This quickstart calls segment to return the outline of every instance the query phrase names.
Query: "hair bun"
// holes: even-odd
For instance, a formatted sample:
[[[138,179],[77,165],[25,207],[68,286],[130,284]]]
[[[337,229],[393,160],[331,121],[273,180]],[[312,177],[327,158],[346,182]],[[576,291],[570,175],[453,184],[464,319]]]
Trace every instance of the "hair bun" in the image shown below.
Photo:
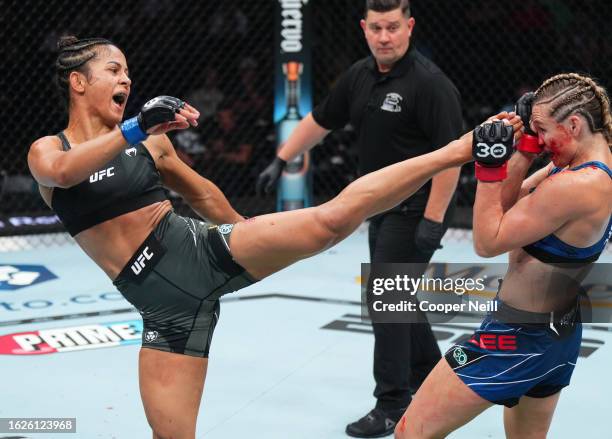
[[[58,41],[57,44],[57,49],[60,50],[73,45],[79,42],[79,40],[76,36],[70,35],[68,36],[61,36]]]

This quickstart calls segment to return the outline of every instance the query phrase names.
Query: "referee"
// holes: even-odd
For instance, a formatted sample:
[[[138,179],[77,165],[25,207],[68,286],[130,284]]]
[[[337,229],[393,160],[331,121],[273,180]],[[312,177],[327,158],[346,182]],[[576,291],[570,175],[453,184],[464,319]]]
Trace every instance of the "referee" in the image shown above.
[[[364,175],[394,163],[432,151],[459,137],[462,130],[462,122],[459,92],[443,72],[409,43],[416,20],[411,16],[409,0],[366,0],[365,16],[360,23],[372,55],[353,64],[339,79],[327,97],[301,121],[272,162],[259,176],[257,183],[258,192],[272,190],[277,184],[286,162],[315,146],[332,130],[340,129],[349,123],[356,129],[360,173]],[[411,391],[415,391],[442,355],[428,323],[373,323],[375,341],[374,350],[375,408],[359,420],[348,425],[346,431],[348,435],[361,438],[380,437],[390,434],[411,400]],[[444,235],[460,169],[454,168],[437,175],[411,197],[392,210],[371,218],[369,228],[370,259],[372,263],[413,263],[410,275],[420,277]]]

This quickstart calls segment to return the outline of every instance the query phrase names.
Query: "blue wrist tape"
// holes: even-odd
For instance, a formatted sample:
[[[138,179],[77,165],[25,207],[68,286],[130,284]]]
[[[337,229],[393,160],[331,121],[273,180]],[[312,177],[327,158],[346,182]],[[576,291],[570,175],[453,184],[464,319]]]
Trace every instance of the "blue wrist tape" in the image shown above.
[[[148,137],[147,133],[142,130],[139,124],[137,116],[124,121],[120,127],[122,133],[125,138],[130,145],[135,145],[146,139]]]

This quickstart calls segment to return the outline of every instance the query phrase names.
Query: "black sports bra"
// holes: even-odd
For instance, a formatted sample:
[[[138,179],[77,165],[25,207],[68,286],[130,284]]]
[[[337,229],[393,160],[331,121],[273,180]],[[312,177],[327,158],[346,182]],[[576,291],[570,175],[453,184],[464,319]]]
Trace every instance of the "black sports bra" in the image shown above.
[[[76,185],[66,189],[54,187],[52,198],[52,207],[72,237],[93,226],[121,215],[160,201],[166,200],[167,196],[162,186],[160,176],[153,159],[145,146],[140,143],[136,145],[130,145],[102,167],[91,175],[88,179]],[[57,135],[61,139],[64,151],[70,150],[70,145],[63,132]]]

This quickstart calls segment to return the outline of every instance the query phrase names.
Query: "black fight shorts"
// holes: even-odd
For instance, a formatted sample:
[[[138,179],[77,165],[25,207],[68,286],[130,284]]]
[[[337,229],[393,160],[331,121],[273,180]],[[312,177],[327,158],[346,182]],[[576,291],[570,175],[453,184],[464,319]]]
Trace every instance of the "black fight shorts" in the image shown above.
[[[226,224],[218,226],[197,220],[179,216],[170,211],[135,253],[113,283],[122,294],[141,314],[143,322],[142,347],[200,357],[208,357],[213,332],[219,318],[220,308],[219,298],[225,294],[241,289],[257,281],[240,266],[234,262],[229,251],[229,239],[233,225]]]

